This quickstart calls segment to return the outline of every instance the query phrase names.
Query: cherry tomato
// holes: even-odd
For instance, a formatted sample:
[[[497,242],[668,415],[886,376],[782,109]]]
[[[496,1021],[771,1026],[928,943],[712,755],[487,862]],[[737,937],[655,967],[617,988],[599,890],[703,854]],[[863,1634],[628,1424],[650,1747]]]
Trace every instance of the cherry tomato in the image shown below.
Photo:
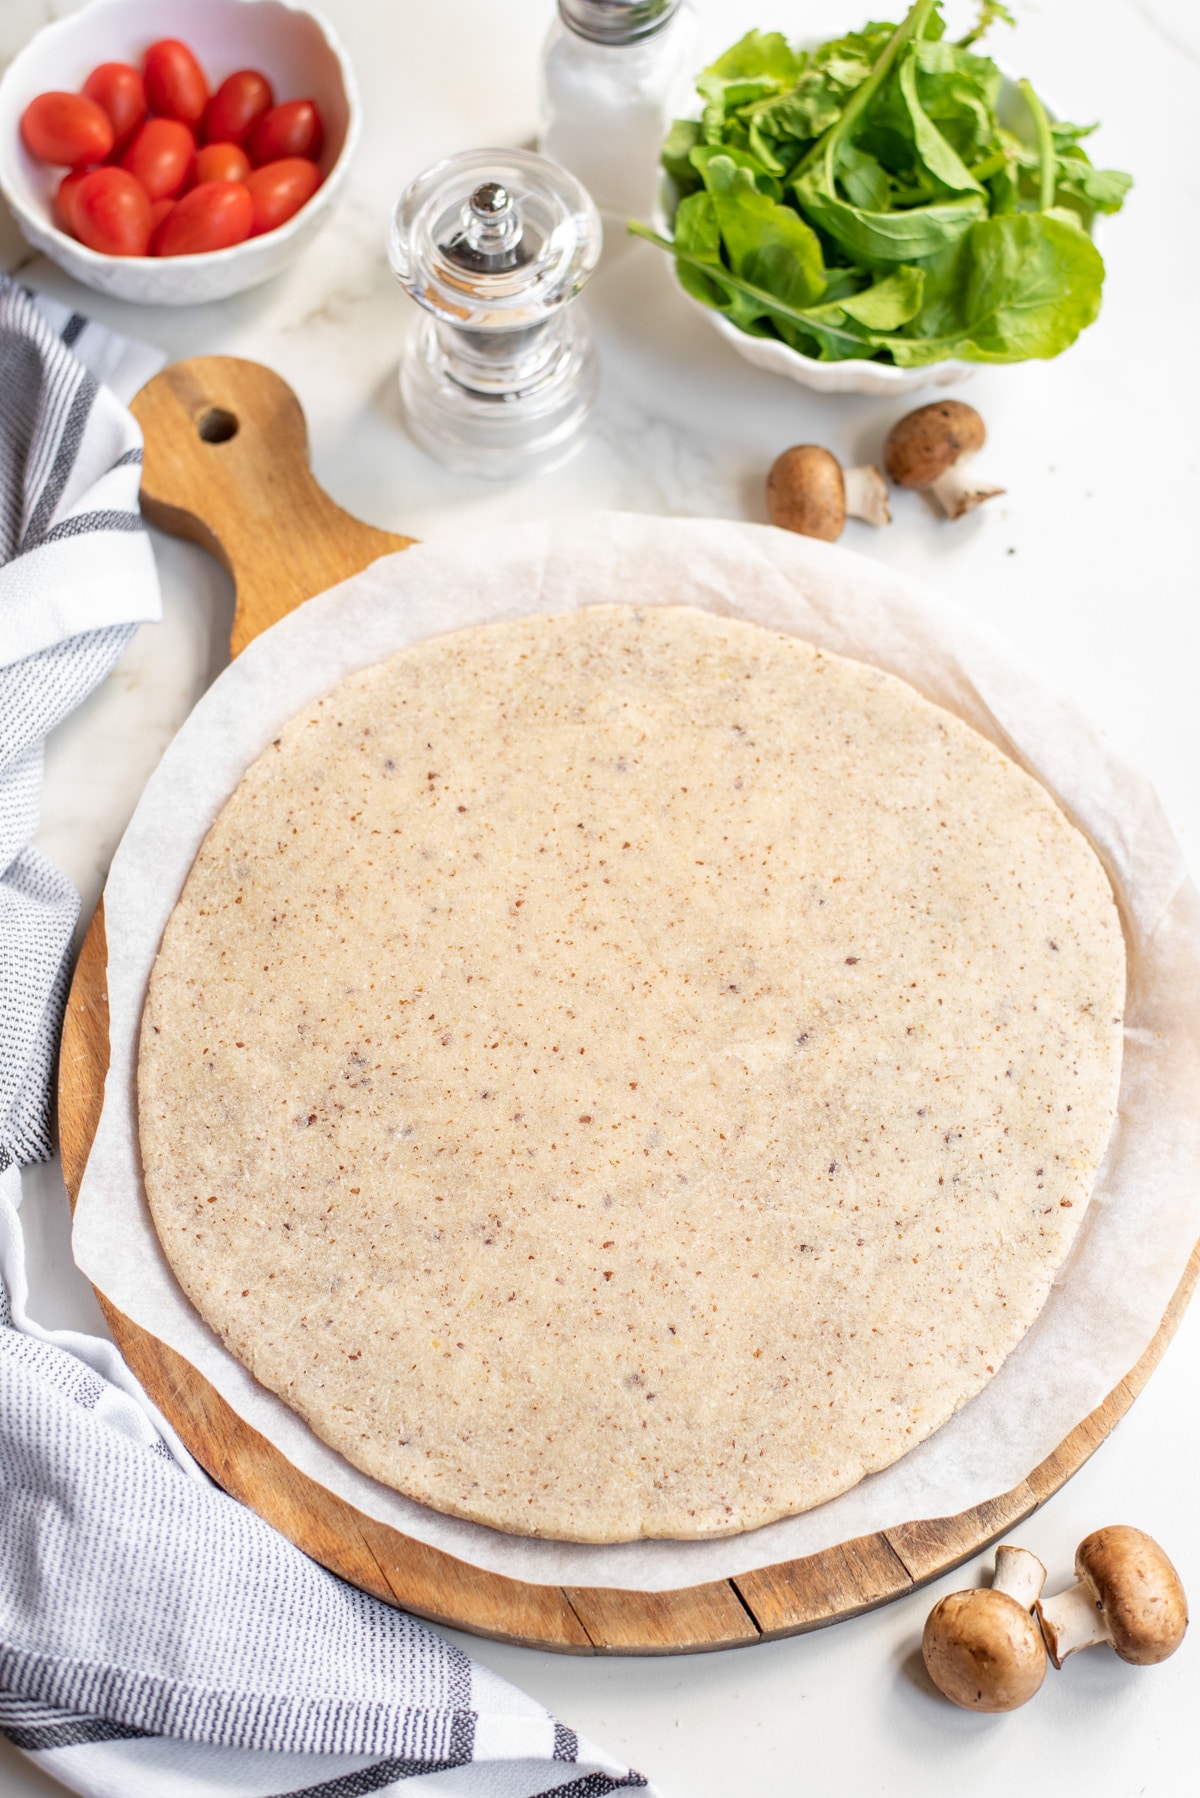
[[[150,109],[161,116],[179,120],[193,128],[199,125],[208,101],[208,89],[205,77],[191,50],[178,39],[162,39],[151,45],[142,59],[146,96]]]
[[[312,100],[300,99],[275,106],[258,120],[251,133],[248,146],[251,161],[257,166],[295,157],[306,157],[316,161],[323,144],[324,130],[318,109]]]
[[[307,201],[322,183],[322,177],[315,163],[305,158],[280,159],[256,169],[244,179],[254,205],[254,220],[251,235],[256,236],[275,229],[293,216]]]
[[[244,150],[232,143],[211,143],[198,150],[192,168],[189,185],[194,186],[205,182],[220,181],[244,182],[250,171],[250,162]]]
[[[194,187],[177,202],[157,230],[155,252],[163,256],[183,255],[209,252],[236,245],[249,236],[253,221],[253,204],[247,188],[241,183],[213,181]]]
[[[80,183],[91,170],[80,169],[68,172],[62,179],[56,191],[53,208],[55,223],[73,237],[76,233],[72,209],[74,193]]]
[[[88,77],[83,86],[82,93],[98,104],[108,116],[113,129],[115,150],[119,153],[126,147],[146,115],[147,107],[142,75],[132,65],[116,62],[100,64]]]
[[[210,101],[205,115],[202,135],[206,143],[230,142],[243,146],[257,120],[274,106],[274,95],[270,82],[258,70],[239,70],[226,78],[218,88]]]
[[[151,227],[151,203],[144,189],[131,173],[119,168],[105,167],[86,172],[71,195],[71,215],[76,235],[85,245],[103,254],[114,256],[141,256],[147,253]]]
[[[21,136],[29,153],[44,163],[74,167],[103,162],[113,147],[113,128],[106,112],[95,100],[82,95],[54,91],[38,95],[27,106],[20,120]]]
[[[171,199],[165,199],[151,203],[151,233],[148,253],[153,256],[159,254],[158,244],[161,228],[165,220],[174,209],[177,202]]]
[[[184,189],[195,155],[195,142],[187,126],[175,119],[149,118],[137,133],[121,160],[121,166],[137,178],[151,200],[174,197]]]

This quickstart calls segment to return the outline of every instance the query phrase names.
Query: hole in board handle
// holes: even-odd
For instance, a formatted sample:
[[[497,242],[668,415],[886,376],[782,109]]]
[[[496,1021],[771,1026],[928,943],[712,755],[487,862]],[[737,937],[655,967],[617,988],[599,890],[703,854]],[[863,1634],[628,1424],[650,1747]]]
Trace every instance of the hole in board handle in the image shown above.
[[[239,429],[239,420],[233,413],[221,408],[211,408],[199,417],[196,423],[198,435],[204,442],[212,444],[224,443],[235,437]]]

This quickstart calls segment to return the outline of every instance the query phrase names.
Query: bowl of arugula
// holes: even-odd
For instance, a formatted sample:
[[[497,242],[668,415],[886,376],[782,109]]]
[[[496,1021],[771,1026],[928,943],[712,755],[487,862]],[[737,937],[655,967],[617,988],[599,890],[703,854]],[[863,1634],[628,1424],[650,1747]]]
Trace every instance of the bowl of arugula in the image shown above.
[[[1014,22],[998,0],[982,0],[976,28],[955,42],[946,37],[939,0],[917,0],[900,24],[874,23],[812,49],[796,49],[779,33],[749,32],[697,78],[702,116],[675,122],[663,150],[668,235],[634,220],[629,229],[673,254],[679,283],[744,358],[818,390],[893,393],[963,380],[978,366],[1057,356],[1098,316],[1105,266],[1092,236],[1098,216],[1119,211],[1132,179],[1093,166],[1081,143],[1091,130],[1054,118],[1028,80],[1013,81],[973,46],[994,21]]]

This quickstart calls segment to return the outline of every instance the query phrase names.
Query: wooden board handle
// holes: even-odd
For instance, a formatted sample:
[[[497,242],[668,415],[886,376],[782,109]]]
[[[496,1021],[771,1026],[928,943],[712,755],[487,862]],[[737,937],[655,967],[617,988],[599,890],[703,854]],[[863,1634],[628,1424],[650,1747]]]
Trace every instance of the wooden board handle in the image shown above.
[[[318,484],[309,467],[307,429],[299,400],[283,378],[256,362],[227,357],[203,357],[170,364],[138,393],[131,406],[146,438],[141,503],[149,522],[200,545],[225,567],[235,582],[236,606],[230,646],[234,657],[258,634],[307,599],[361,570],[379,556],[409,547],[413,539],[367,526],[337,506]]]

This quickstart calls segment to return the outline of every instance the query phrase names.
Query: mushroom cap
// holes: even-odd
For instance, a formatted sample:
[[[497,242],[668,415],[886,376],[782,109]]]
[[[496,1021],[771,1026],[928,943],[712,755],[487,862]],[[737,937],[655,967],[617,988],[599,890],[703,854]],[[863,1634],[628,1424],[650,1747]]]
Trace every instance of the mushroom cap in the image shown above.
[[[1180,1646],[1188,1623],[1187,1600],[1176,1569],[1156,1541],[1138,1528],[1118,1525],[1104,1527],[1088,1535],[1078,1547],[1075,1564],[1077,1577],[1094,1591],[1098,1608],[1103,1612],[1115,1653],[1126,1662],[1150,1666],[1166,1659]]]
[[[1027,1702],[1040,1689],[1048,1661],[1040,1632],[1030,1612],[1011,1597],[993,1589],[973,1589],[950,1594],[937,1603],[926,1621],[922,1643],[923,1658],[931,1679],[945,1696],[963,1708],[990,1713],[1010,1711]]]
[[[921,490],[926,489],[959,460],[978,451],[985,443],[986,433],[982,418],[975,409],[961,401],[945,400],[923,406],[902,418],[890,431],[884,447],[885,465],[893,480],[907,488]]]
[[[769,471],[767,486],[768,511],[771,523],[781,528],[826,541],[835,541],[842,533],[846,518],[845,485],[841,466],[831,452],[817,445],[803,444],[786,449],[776,460]]]

